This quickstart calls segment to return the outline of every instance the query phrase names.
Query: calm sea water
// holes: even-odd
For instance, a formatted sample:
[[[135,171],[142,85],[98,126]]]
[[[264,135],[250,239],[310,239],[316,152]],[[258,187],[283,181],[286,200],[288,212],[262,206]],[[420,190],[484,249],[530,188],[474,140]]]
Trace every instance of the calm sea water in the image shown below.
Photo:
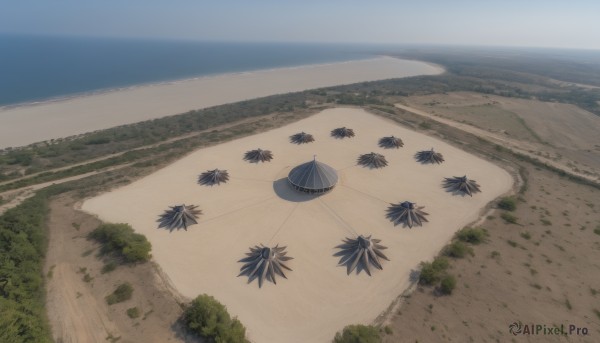
[[[0,105],[37,101],[93,91],[215,74],[352,60],[372,57],[367,46],[313,44],[239,43],[165,41],[91,38],[18,36],[9,35],[0,35]]]

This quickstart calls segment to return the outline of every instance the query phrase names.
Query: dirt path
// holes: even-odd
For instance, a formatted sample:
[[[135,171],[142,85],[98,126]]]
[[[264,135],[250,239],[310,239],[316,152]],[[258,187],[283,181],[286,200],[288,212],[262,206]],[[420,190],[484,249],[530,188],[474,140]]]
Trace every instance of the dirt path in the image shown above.
[[[65,221],[76,221],[81,219],[73,216],[63,202],[53,201],[50,206],[49,229],[49,248],[46,256],[47,284],[47,308],[55,342],[103,342],[110,333],[118,332],[115,323],[110,320],[106,312],[99,310],[107,305],[99,304],[92,292],[92,288],[82,280],[83,275],[78,273],[80,266],[74,262],[81,258],[81,253],[77,252],[85,239],[79,236],[73,236],[74,227],[65,226]],[[88,219],[86,224],[93,226],[97,221]]]
[[[132,163],[109,167],[91,172],[74,176],[33,185],[5,192],[0,194],[4,198],[9,199],[6,203],[0,206],[0,215],[7,210],[16,206],[28,198],[34,195],[37,190],[53,185],[81,179],[91,176],[124,168],[131,165]]]
[[[568,173],[585,179],[594,182],[600,181],[597,177],[578,172],[561,163],[555,161],[529,152],[529,150],[537,151],[538,147],[532,143],[511,139],[496,133],[475,127],[467,124],[461,123],[448,119],[439,117],[419,109],[402,104],[396,103],[395,107],[456,128],[480,137],[484,137],[497,144],[503,147],[532,158],[564,171]]]
[[[96,218],[75,209],[78,205],[67,195],[51,200],[48,224],[49,241],[45,264],[46,282],[46,308],[53,333],[54,340],[58,342],[103,342],[116,341],[120,343],[147,342],[197,342],[192,338],[187,337],[176,323],[182,312],[179,302],[187,301],[176,294],[154,264],[148,263],[132,266],[118,266],[113,272],[101,273],[104,263],[98,256],[98,247],[96,243],[86,239],[89,232],[97,227],[100,223]],[[123,282],[129,282],[134,290],[132,299],[109,306],[104,298]],[[128,316],[127,309],[138,308],[139,317],[133,318]]]

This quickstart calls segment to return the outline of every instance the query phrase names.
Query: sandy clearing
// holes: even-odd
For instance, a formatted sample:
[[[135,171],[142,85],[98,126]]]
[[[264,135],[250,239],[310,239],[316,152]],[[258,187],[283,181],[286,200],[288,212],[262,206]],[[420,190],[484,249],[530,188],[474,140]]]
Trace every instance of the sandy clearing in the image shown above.
[[[0,108],[0,148],[11,146],[20,146],[36,142],[73,135],[185,112],[192,110],[260,97],[315,88],[392,78],[441,73],[443,68],[422,62],[396,59],[389,57],[379,57],[372,59],[339,63],[276,69],[234,74],[229,74],[135,87],[59,101],[53,101],[32,105]]]
[[[152,241],[154,258],[183,295],[190,297],[203,293],[211,294],[225,304],[247,327],[250,338],[256,342],[329,342],[336,331],[350,323],[371,323],[410,284],[409,277],[420,261],[431,259],[447,242],[456,230],[477,219],[482,206],[510,189],[514,180],[503,169],[438,140],[403,128],[389,121],[356,108],[335,108],[275,130],[197,151],[159,171],[127,186],[85,201],[81,208],[107,221],[129,223]],[[260,243],[288,245],[293,271],[276,285],[268,283],[260,290],[256,283],[248,285],[245,278],[237,277],[240,266],[236,261],[243,257],[249,246]],[[364,274],[346,276],[345,268],[337,266],[334,247],[354,232],[373,235],[389,248],[386,252],[391,261],[370,277]],[[311,159],[313,154],[339,171],[340,183],[330,194],[308,201],[293,191],[282,180],[293,166]],[[167,206],[180,203],[199,204],[204,213],[200,223],[187,231],[171,232],[157,229],[156,218]],[[414,201],[426,207],[430,222],[423,227],[410,230],[394,226],[384,217],[388,202]],[[452,196],[441,188],[443,177],[466,174],[482,185],[483,193],[471,197]],[[197,174],[215,167],[229,170],[232,177],[230,183],[214,187],[203,187],[196,184]],[[371,151],[382,152],[391,165],[379,171],[355,166],[357,155]],[[441,165],[419,165],[412,159],[415,151],[433,147],[443,153],[447,162]],[[275,157],[272,162],[258,165],[242,161],[243,152],[258,147],[272,150]],[[397,150],[384,150],[377,147],[377,140],[383,135],[401,136],[406,146]],[[300,146],[288,143],[288,136],[302,130],[315,134],[316,142]],[[355,128],[357,137],[338,141],[329,136],[329,130],[341,126]]]

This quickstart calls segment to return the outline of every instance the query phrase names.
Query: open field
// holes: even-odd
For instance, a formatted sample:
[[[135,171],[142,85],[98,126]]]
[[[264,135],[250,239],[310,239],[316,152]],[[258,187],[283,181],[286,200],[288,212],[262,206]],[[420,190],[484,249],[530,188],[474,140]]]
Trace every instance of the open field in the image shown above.
[[[423,62],[403,60],[385,57],[366,60],[331,64],[278,69],[198,78],[167,83],[147,85],[68,99],[21,106],[0,108],[0,148],[20,146],[36,142],[75,135],[88,132],[213,106],[260,97],[315,88],[392,78],[441,73],[444,69]]]
[[[557,165],[576,174],[585,176],[593,180],[600,178],[600,137],[600,117],[572,105],[537,101],[463,92],[422,96],[415,96],[402,99],[405,104],[436,120],[447,120],[445,122],[493,140],[498,143],[535,157],[547,160],[550,164]]]
[[[394,333],[385,338],[384,342],[581,342],[597,342],[600,334],[600,321],[598,315],[600,308],[600,211],[598,204],[600,193],[598,189],[572,182],[553,173],[526,164],[527,189],[521,196],[514,214],[518,219],[518,224],[507,224],[500,217],[502,210],[498,210],[480,224],[489,234],[486,243],[473,247],[475,256],[451,261],[451,273],[457,276],[457,286],[451,296],[436,296],[431,288],[421,287],[403,299],[403,304],[393,315],[388,325]],[[511,336],[508,325],[519,320],[524,324],[555,325],[586,327],[589,331],[587,336],[573,335],[569,337],[548,335],[528,336]]]
[[[358,109],[339,108],[326,111],[282,128],[197,151],[161,170],[129,185],[86,201],[81,209],[96,214],[104,221],[129,223],[152,242],[154,259],[163,269],[179,292],[188,298],[203,293],[212,294],[247,326],[250,338],[257,342],[328,342],[337,330],[350,323],[371,323],[409,285],[411,272],[416,270],[420,261],[429,259],[439,251],[459,228],[478,218],[481,210],[489,201],[511,189],[513,179],[504,170],[443,142],[406,129]],[[261,243],[286,245],[293,260],[289,263],[294,271],[276,285],[266,283],[261,290],[255,283],[248,285],[246,278],[236,278],[240,267],[239,261],[249,247]],[[363,273],[348,276],[332,255],[343,238],[357,234],[371,234],[391,249],[385,251],[391,261],[371,277]],[[289,189],[284,178],[293,166],[311,159],[313,154],[339,171],[341,183],[330,193],[310,201]],[[170,232],[157,228],[156,218],[169,206],[182,203],[198,204],[204,213],[199,224],[186,231]],[[384,217],[389,202],[415,201],[431,214],[424,228],[405,229],[396,227]],[[452,195],[441,188],[443,177],[466,174],[482,185],[483,192],[471,198]],[[195,184],[199,172],[214,168],[228,169],[232,177],[229,183],[211,188]],[[356,166],[355,161],[360,153],[382,152],[391,164],[379,171]],[[446,162],[441,165],[420,165],[413,160],[414,152],[433,147],[444,154]],[[243,152],[260,147],[272,150],[275,156],[273,162],[257,165],[242,161]],[[403,138],[405,146],[397,151],[383,150],[376,146],[378,138],[392,134]],[[288,143],[289,135],[303,130],[312,133],[318,141],[302,146]],[[342,126],[353,127],[358,134],[354,139],[339,140],[329,137],[329,130]]]

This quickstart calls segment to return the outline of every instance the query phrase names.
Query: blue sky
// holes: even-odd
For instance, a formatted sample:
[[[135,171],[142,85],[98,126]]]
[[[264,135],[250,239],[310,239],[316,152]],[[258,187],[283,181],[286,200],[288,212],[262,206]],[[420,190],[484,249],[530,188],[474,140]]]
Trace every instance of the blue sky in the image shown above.
[[[0,33],[13,33],[118,37],[145,37],[176,39],[235,41],[338,42],[400,43],[556,47],[600,49],[600,1],[565,0],[493,1],[456,0],[452,1],[430,0],[421,1],[385,0],[360,1],[352,0],[306,0],[302,1],[246,0],[201,1],[195,0],[0,0]]]

